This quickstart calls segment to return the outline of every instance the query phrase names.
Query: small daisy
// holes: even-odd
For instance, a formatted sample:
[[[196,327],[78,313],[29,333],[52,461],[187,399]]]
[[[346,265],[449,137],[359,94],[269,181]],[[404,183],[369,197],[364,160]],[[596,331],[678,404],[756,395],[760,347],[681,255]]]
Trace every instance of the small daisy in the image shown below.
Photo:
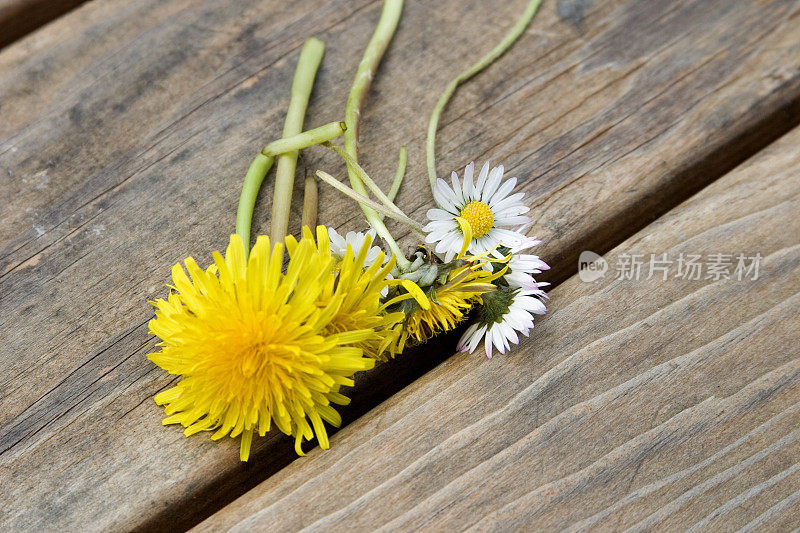
[[[483,339],[486,356],[491,359],[494,346],[502,353],[509,349],[510,343],[519,344],[518,331],[527,337],[534,324],[533,314],[544,314],[546,309],[540,298],[545,296],[543,291],[539,289],[521,289],[499,288],[482,296],[483,304],[479,310],[477,322],[471,325],[462,336],[458,345],[459,351],[473,353]]]
[[[436,243],[435,251],[439,254],[444,254],[447,263],[457,256],[462,247],[464,236],[456,217],[460,217],[468,223],[472,231],[472,239],[468,246],[468,251],[474,254],[483,253],[496,247],[501,242],[509,247],[516,246],[524,237],[519,233],[507,228],[529,222],[528,217],[522,215],[530,209],[522,203],[523,193],[511,194],[517,182],[516,177],[502,181],[504,170],[503,165],[490,169],[488,161],[482,168],[475,184],[473,185],[474,163],[470,163],[465,169],[463,183],[459,181],[457,173],[453,172],[451,177],[452,187],[442,179],[438,179],[434,192],[435,201],[439,207],[428,211],[427,216],[430,221],[424,228],[428,234],[425,241],[431,244]]]
[[[330,240],[330,247],[331,253],[336,259],[341,260],[345,257],[348,245],[351,247],[354,256],[358,256],[369,236],[369,243],[374,243],[376,238],[376,233],[374,229],[371,229],[365,233],[349,231],[345,236],[340,235],[332,228],[328,228],[328,232]],[[369,247],[364,263],[364,268],[367,269],[377,261],[381,257],[383,265],[389,260],[391,256],[386,256],[378,245]],[[384,298],[388,293],[388,288],[384,287],[381,294]],[[390,280],[394,278],[391,273],[385,277]]]
[[[374,243],[376,238],[376,233],[374,229],[370,229],[367,233],[350,231],[344,236],[341,235],[332,228],[328,228],[328,232],[330,240],[330,248],[332,255],[339,260],[343,259],[346,253],[348,244],[351,248],[354,256],[358,256],[365,243],[366,237],[370,237],[370,243]],[[373,264],[381,255],[382,251],[380,247],[376,246],[371,246],[368,251],[364,262],[364,267],[367,268]],[[387,262],[389,258],[383,255],[383,263]]]

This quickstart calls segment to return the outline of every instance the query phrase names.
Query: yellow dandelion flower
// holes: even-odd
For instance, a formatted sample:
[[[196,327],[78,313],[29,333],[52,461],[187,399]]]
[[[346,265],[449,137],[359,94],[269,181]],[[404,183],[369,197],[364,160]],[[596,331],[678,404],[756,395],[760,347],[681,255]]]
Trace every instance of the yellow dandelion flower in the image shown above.
[[[451,270],[445,283],[430,290],[430,307],[425,309],[419,306],[407,315],[403,325],[399,344],[401,351],[409,338],[413,344],[425,342],[438,333],[451,330],[464,319],[474,303],[481,303],[480,295],[496,289],[492,282],[505,274],[506,267],[496,273],[482,269],[485,262],[475,261]]]
[[[156,395],[155,402],[166,407],[164,424],[182,424],[186,436],[213,429],[212,439],[241,436],[240,459],[248,460],[253,432],[263,436],[274,424],[280,431],[295,437],[295,450],[302,455],[301,443],[316,436],[322,449],[330,446],[323,421],[338,427],[342,420],[332,405],[350,403],[339,391],[342,386],[353,386],[353,373],[374,367],[374,359],[364,356],[359,345],[374,335],[373,326],[386,318],[370,308],[357,320],[349,321],[356,329],[343,326],[348,315],[361,310],[355,305],[348,311],[345,305],[348,298],[371,299],[373,291],[379,294],[384,285],[362,273],[356,282],[340,288],[334,283],[334,262],[329,253],[325,228],[319,227],[318,236],[326,245],[318,247],[308,231],[299,242],[289,240],[290,258],[284,273],[282,244],[271,245],[268,237],[259,237],[248,258],[240,236],[232,235],[224,258],[214,251],[214,264],[204,271],[190,257],[185,260],[186,271],[177,263],[171,271],[175,290],[167,299],[155,301],[156,315],[150,323],[150,333],[160,337],[160,352],[148,355],[149,359],[169,373],[182,376],[177,385]],[[339,269],[360,271],[357,257]]]
[[[320,295],[320,305],[327,306],[336,299],[338,311],[323,331],[327,335],[357,330],[370,330],[371,334],[363,340],[353,345],[362,349],[364,355],[380,361],[385,361],[396,354],[399,332],[394,326],[400,323],[405,315],[401,312],[384,313],[385,308],[381,302],[381,294],[385,287],[394,283],[385,279],[395,266],[394,256],[384,265],[383,251],[374,256],[368,270],[363,268],[371,249],[371,237],[368,233],[358,255],[354,257],[351,245],[347,243],[345,255],[334,268],[336,275],[329,278]],[[328,234],[319,234],[318,243],[318,252],[323,255],[331,255]],[[297,245],[293,237],[287,237],[287,249],[291,258]],[[304,238],[311,237],[309,228],[304,228]]]

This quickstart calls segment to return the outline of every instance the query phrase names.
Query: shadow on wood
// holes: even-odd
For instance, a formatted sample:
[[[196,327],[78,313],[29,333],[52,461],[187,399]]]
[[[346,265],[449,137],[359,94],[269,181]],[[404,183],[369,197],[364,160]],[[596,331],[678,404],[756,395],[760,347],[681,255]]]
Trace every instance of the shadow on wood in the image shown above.
[[[83,3],[86,0],[5,0],[0,5],[0,44],[1,48],[24,36]]]

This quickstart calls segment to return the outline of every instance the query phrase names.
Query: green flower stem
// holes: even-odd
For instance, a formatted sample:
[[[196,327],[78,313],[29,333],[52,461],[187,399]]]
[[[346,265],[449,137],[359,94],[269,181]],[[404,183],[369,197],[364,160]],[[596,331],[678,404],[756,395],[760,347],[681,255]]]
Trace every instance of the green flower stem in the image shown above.
[[[251,164],[247,172],[242,189],[237,212],[236,223],[236,232],[241,238],[243,242],[245,251],[249,252],[251,222],[254,208],[258,192],[264,179],[274,162],[274,157],[258,154]]]
[[[437,102],[430,119],[428,127],[426,147],[427,165],[431,189],[435,187],[437,177],[435,166],[435,138],[441,113],[459,85],[477,74],[496,60],[521,36],[533,18],[542,0],[531,0],[522,16],[500,43],[471,67],[461,73],[449,83]]]
[[[407,153],[405,147],[401,147],[399,151],[397,171],[389,192],[387,196],[393,203],[399,191],[402,182],[405,176],[407,160]]]
[[[295,152],[301,149],[325,142],[337,137],[345,131],[346,127],[343,122],[334,122],[314,129],[269,143],[255,159],[251,164],[244,181],[237,212],[236,225],[236,233],[240,235],[244,244],[245,250],[249,250],[251,222],[256,199],[262,183],[266,175],[273,165],[275,156],[288,152]],[[312,176],[311,179],[314,188],[316,188],[316,181]]]
[[[358,132],[361,107],[381,59],[393,36],[399,20],[403,5],[403,0],[385,0],[379,21],[371,39],[366,48],[356,73],[348,99],[345,114],[347,129],[345,133],[345,151],[354,161],[358,162]],[[406,270],[410,265],[376,210],[365,203],[360,203],[368,222],[387,243],[395,254],[398,267]],[[355,167],[348,163],[348,174],[353,191],[366,198],[367,192],[364,184],[361,180]]]
[[[301,133],[305,113],[317,70],[321,62],[325,47],[324,43],[318,39],[311,37],[304,43],[296,69],[291,91],[291,97],[284,124],[283,137],[293,136]],[[278,156],[276,178],[271,217],[271,234],[272,242],[282,242],[287,234],[293,188],[298,152],[292,151]]]
[[[282,138],[269,143],[260,153],[266,156],[276,156],[298,150],[329,141],[343,134],[346,130],[346,126],[344,122],[339,121],[330,123],[292,136]]]
[[[344,160],[348,166],[355,169],[360,181],[365,184],[384,206],[393,211],[401,215],[406,216],[382,191],[378,185],[371,179],[360,165],[355,161],[340,147],[329,141],[322,144],[332,150]]]
[[[355,191],[343,183],[324,171],[318,170],[316,173],[320,179],[334,188],[362,205],[370,208],[377,212],[395,220],[407,226],[411,229],[417,231],[421,231],[421,226],[416,222],[408,217],[389,208],[375,202],[364,195]],[[395,241],[387,241],[394,254],[399,252],[399,248]]]

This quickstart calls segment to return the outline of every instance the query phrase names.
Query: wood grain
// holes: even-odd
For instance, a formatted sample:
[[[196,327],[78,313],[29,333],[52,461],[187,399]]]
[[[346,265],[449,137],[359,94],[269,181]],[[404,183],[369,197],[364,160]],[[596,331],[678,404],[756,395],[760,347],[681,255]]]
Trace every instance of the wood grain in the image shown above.
[[[81,4],[85,0],[0,0],[0,48],[9,44],[49,22]]]
[[[345,524],[352,530],[431,530],[518,531],[533,530],[732,531],[745,526],[789,530],[800,526],[796,505],[800,483],[800,246],[800,128],[606,254],[612,270],[601,280],[588,284],[574,276],[552,292],[551,312],[541,320],[524,349],[488,360],[478,354],[457,355],[334,436],[331,451],[314,450],[198,526],[195,531],[243,530],[322,531]],[[763,255],[758,279],[682,279],[673,266],[668,278],[615,279],[614,266],[623,254],[703,255],[739,252]]]
[[[254,151],[280,134],[294,62],[304,38],[314,33],[329,44],[306,121],[311,127],[340,118],[355,65],[378,17],[379,1],[218,2],[95,0],[0,53],[0,195],[12,201],[0,203],[0,348],[4,365],[0,378],[0,471],[11,483],[0,484],[0,528],[22,529],[91,526],[100,529],[175,527],[197,521],[293,459],[292,443],[277,434],[255,441],[251,464],[239,465],[236,442],[213,443],[202,435],[187,440],[176,428],[162,428],[151,396],[174,381],[144,359],[155,343],[145,332],[152,311],[145,301],[164,294],[170,265],[190,255],[205,263],[231,232],[241,178]],[[797,1],[614,1],[600,3],[546,2],[534,27],[507,55],[460,91],[443,117],[439,168],[442,172],[488,156],[519,177],[534,207],[538,234],[547,240],[541,252],[554,266],[555,281],[575,271],[575,254],[588,247],[602,252],[784,132],[800,120],[800,33]],[[524,2],[447,1],[410,3],[373,88],[362,126],[362,160],[375,179],[388,187],[400,143],[409,147],[409,176],[398,203],[419,219],[431,204],[425,188],[423,142],[427,115],[445,82],[498,41]],[[359,415],[450,354],[453,338],[362,376],[345,420]],[[325,187],[321,191],[320,219],[345,230],[364,227],[357,209]],[[321,151],[307,151],[305,164],[343,175],[343,166]],[[264,231],[271,184],[266,184],[253,229]]]

